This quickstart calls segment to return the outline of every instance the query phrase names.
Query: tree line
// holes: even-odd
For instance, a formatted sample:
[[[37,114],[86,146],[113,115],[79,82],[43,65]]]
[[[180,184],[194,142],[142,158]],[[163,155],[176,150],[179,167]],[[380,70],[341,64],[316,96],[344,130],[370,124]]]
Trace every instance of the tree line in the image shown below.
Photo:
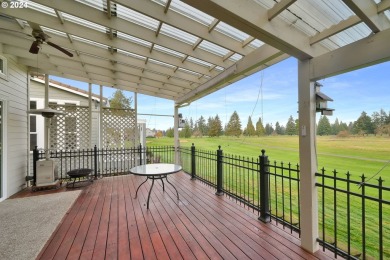
[[[290,116],[285,126],[277,122],[273,125],[272,123],[268,123],[264,126],[261,118],[258,118],[255,125],[250,115],[247,124],[243,129],[238,113],[234,111],[230,118],[229,122],[223,127],[220,119],[218,115],[214,117],[209,117],[207,120],[202,116],[194,122],[192,118],[186,120],[184,128],[179,131],[179,136],[183,138],[209,136],[216,137],[223,135],[240,137],[241,135],[248,136],[283,135],[298,135],[299,131],[299,121]],[[347,123],[339,121],[337,117],[332,125],[327,116],[321,116],[318,122],[317,129],[317,135],[336,135],[345,136],[351,134],[355,134],[363,135],[367,134],[390,135],[390,114],[382,110],[373,113],[370,117],[364,110],[356,121]],[[165,133],[167,137],[173,137],[174,133],[173,128],[169,128]]]

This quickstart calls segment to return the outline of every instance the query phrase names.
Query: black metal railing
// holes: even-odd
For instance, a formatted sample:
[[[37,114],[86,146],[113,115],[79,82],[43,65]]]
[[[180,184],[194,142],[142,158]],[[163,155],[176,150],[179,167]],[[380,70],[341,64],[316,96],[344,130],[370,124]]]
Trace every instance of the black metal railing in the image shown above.
[[[299,169],[297,165],[295,169],[290,163],[286,167],[282,162],[279,166],[275,161],[272,165],[269,162],[264,150],[258,158],[253,158],[224,154],[220,146],[217,151],[208,151],[196,149],[194,143],[190,148],[186,147],[180,149],[183,168],[186,172],[191,174],[192,178],[195,178],[215,188],[217,195],[226,194],[259,215],[259,219],[266,222],[274,220],[278,226],[281,224],[292,232],[295,231],[299,232]]]
[[[68,179],[67,172],[68,172],[74,169],[86,168],[93,169],[94,171],[95,178],[122,174],[126,174],[133,166],[154,162],[161,162],[172,163],[174,160],[174,146],[169,146],[143,147],[141,146],[123,149],[122,148],[112,149],[99,149],[95,146],[93,149],[70,150],[50,150],[49,153],[50,158],[56,161],[57,169],[58,179]],[[33,183],[36,179],[36,162],[41,159],[45,159],[45,150],[35,148],[33,151]]]
[[[320,237],[318,240],[324,249],[327,248],[333,251],[336,257],[338,255],[350,259],[390,259],[390,228],[388,220],[390,213],[390,187],[383,187],[383,180],[381,177],[368,183],[364,174],[354,180],[349,172],[345,174],[341,175],[335,170],[328,174],[323,168],[321,172],[316,174],[317,178],[317,185],[319,188],[319,215]]]

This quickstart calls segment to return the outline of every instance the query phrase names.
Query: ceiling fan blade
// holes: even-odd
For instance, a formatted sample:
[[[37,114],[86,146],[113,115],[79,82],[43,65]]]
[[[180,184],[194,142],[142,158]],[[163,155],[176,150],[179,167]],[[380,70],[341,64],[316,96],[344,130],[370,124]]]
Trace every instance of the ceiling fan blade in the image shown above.
[[[31,46],[29,52],[33,54],[38,54],[40,47],[40,43],[38,41],[34,41]]]
[[[47,44],[55,48],[64,53],[70,57],[73,57],[73,54],[61,47],[51,42],[47,41]]]

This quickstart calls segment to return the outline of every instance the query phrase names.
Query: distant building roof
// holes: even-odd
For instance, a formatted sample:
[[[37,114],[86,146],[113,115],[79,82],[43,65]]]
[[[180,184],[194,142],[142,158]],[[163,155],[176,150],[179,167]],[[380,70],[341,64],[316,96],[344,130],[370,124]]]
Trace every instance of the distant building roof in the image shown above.
[[[49,85],[52,87],[73,93],[78,95],[83,96],[88,98],[89,96],[89,92],[85,90],[66,84],[50,79],[49,81]],[[45,82],[43,77],[34,77],[30,80],[44,84]],[[100,96],[96,94],[92,93],[91,98],[92,96],[92,99],[97,101],[100,102]],[[108,98],[103,97],[103,100],[105,104],[108,104]]]

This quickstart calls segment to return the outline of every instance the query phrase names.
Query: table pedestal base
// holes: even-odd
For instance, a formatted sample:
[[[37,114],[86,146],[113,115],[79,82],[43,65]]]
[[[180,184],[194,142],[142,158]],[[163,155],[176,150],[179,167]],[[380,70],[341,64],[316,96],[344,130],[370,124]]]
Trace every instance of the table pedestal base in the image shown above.
[[[157,179],[160,179],[162,183],[163,189],[164,192],[165,190],[165,188],[163,179],[167,179],[165,180],[175,189],[177,196],[178,201],[179,199],[179,195],[177,190],[172,183],[168,181],[167,175],[158,175],[156,176],[147,176],[146,180],[139,185],[136,191],[136,195],[135,195],[134,199],[137,198],[138,191],[143,184],[147,182],[148,179],[150,179],[152,180],[152,184],[148,193],[147,204],[147,209],[149,209],[149,202],[152,189],[154,185],[154,181]]]

